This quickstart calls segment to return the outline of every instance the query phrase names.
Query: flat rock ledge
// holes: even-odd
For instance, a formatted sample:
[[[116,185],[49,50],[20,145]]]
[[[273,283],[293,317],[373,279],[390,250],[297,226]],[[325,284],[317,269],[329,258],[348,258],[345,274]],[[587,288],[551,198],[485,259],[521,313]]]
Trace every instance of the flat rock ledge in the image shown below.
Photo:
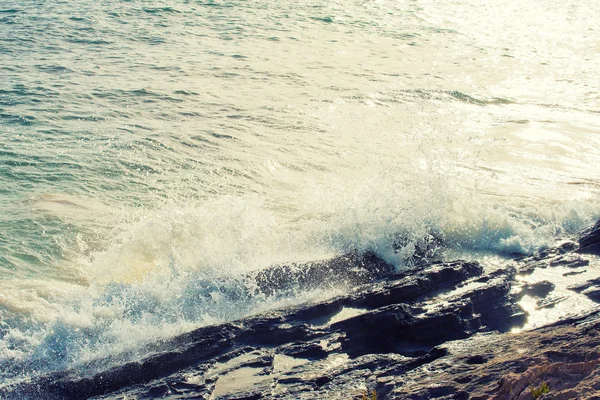
[[[572,240],[532,256],[517,259],[507,267],[486,272],[478,263],[462,261],[431,263],[401,274],[395,274],[392,268],[372,253],[344,255],[332,260],[302,265],[278,266],[249,277],[255,281],[254,287],[264,295],[271,296],[294,287],[326,287],[342,283],[349,287],[348,294],[323,301],[301,305],[216,326],[205,327],[153,346],[147,358],[106,369],[91,364],[84,376],[80,370],[54,373],[15,385],[0,387],[0,399],[84,399],[88,398],[169,399],[360,399],[374,391],[379,399],[533,399],[536,391],[544,384],[550,389],[536,399],[600,399],[600,281],[599,277],[600,222]]]

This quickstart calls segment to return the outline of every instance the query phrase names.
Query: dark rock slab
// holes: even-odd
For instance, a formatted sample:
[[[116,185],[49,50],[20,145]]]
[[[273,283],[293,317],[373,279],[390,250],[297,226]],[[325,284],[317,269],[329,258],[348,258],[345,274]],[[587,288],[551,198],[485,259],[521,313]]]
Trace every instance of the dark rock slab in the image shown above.
[[[589,265],[589,260],[583,258],[577,254],[564,254],[566,255],[561,255],[549,260],[549,266],[554,267],[559,267],[577,268],[584,267]]]
[[[386,394],[385,399],[417,399],[440,398],[453,399],[458,397],[468,399],[520,399],[529,394],[529,385],[534,384],[537,388],[542,380],[550,382],[553,397],[571,390],[578,394],[573,397],[555,397],[559,398],[583,398],[597,392],[589,389],[600,381],[593,366],[600,364],[600,355],[597,347],[600,342],[600,322],[583,327],[564,325],[511,335],[509,340],[502,333],[469,338],[462,344],[452,343],[447,350],[449,355],[438,359],[427,365],[427,369],[416,369],[406,372],[394,381],[378,379],[375,388],[384,391],[386,387],[394,388]],[[568,371],[581,373],[578,375],[569,375]],[[412,382],[404,385],[399,381]],[[516,384],[521,380],[527,384]]]
[[[138,362],[132,362],[111,368],[99,373],[82,377],[79,371],[71,371],[47,375],[39,378],[33,382],[23,383],[13,387],[0,389],[0,397],[7,399],[33,398],[56,399],[86,399],[91,397],[118,390],[126,386],[138,383],[148,383],[158,378],[168,376],[177,371],[201,364],[218,356],[234,346],[233,340],[238,329],[230,325],[222,325],[203,328],[176,338],[164,347],[169,348],[176,348],[176,351],[163,351]]]
[[[287,291],[299,291],[324,287],[333,287],[338,286],[342,283],[353,285],[365,284],[391,275],[395,272],[395,268],[370,251],[359,255],[356,251],[332,259],[309,263],[274,266],[251,275],[249,279],[254,280],[257,292],[270,296]]]
[[[596,287],[588,289],[587,289],[584,291],[582,293],[592,300],[596,302],[600,302],[600,287]]]
[[[537,301],[536,305],[537,309],[552,308],[564,301],[568,299],[568,296],[558,296],[552,295],[554,296],[545,297]]]
[[[585,295],[592,300],[596,302],[600,302],[600,278],[596,278],[581,283],[569,286],[568,289],[572,290]]]
[[[584,270],[570,271],[563,274],[563,276],[567,277],[572,276],[579,275],[584,273],[588,271],[585,268]]]
[[[537,269],[542,269],[550,267],[566,267],[575,269],[588,266],[590,261],[575,253],[561,253],[555,250],[553,251],[546,251],[536,255],[518,259],[516,261],[518,273],[524,275],[528,275]],[[540,254],[547,254],[544,256]]]
[[[581,283],[569,286],[568,289],[580,293],[588,289],[589,289],[600,286],[600,277],[598,278],[592,279]]]
[[[554,289],[556,285],[554,283],[547,281],[541,281],[533,284],[525,284],[518,296],[518,297],[522,297],[526,295],[535,297],[544,298],[550,294]]]
[[[579,244],[579,248],[576,252],[591,254],[600,255],[600,219],[593,227],[586,230],[581,233],[578,240]]]
[[[509,286],[507,279],[491,278],[473,290],[468,290],[445,307],[426,310],[419,303],[444,292],[455,290],[470,279],[480,277],[483,269],[476,263],[455,262],[444,264],[440,263],[415,271],[413,275],[403,274],[390,275],[385,280],[361,286],[346,296],[311,305],[305,305],[240,320],[235,323],[202,328],[156,346],[154,354],[142,360],[121,365],[85,377],[75,371],[41,377],[32,382],[0,389],[2,398],[18,398],[24,395],[47,398],[87,398],[121,391],[128,386],[135,394],[145,390],[145,396],[162,397],[169,393],[184,396],[185,391],[196,390],[201,393],[212,391],[214,380],[208,373],[190,383],[180,373],[196,367],[196,372],[248,352],[266,349],[287,357],[317,361],[339,354],[352,358],[376,352],[400,353],[405,342],[431,346],[448,340],[467,337],[483,327],[482,321],[488,322],[512,314],[514,305],[505,299]],[[364,314],[323,326],[314,325],[312,321],[317,317],[327,316],[340,311],[344,307],[365,307]],[[354,259],[355,262],[374,262],[367,268],[370,279],[389,270],[378,260],[368,256]],[[282,276],[279,272],[262,280],[272,290],[284,288],[290,275],[280,280]],[[328,270],[326,276],[336,276],[336,271],[347,268],[347,260],[336,259],[333,267]],[[239,369],[256,367],[257,362],[272,364],[272,357],[261,361],[256,359],[251,364],[239,363],[234,367]],[[330,385],[327,378],[311,380],[308,385],[313,389]],[[405,364],[410,367],[432,357],[431,349],[422,356]],[[343,277],[359,282],[366,277],[357,271]],[[251,398],[262,395],[260,391],[234,394],[240,398]],[[267,375],[272,373],[267,369],[260,372]]]
[[[389,282],[381,287],[369,288],[350,297],[341,304],[356,307],[367,307],[374,308],[396,303],[413,301],[425,295],[433,296],[442,291],[447,290],[468,279],[482,275],[483,269],[480,264],[471,262],[455,261],[457,262],[433,264],[423,271],[416,271],[411,275],[398,279],[391,277]]]

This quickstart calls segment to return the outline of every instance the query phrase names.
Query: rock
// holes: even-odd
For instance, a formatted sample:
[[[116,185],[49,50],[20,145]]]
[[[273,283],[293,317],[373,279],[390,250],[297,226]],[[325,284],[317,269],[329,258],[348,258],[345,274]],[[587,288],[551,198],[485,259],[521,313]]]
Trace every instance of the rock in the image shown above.
[[[284,345],[279,348],[280,354],[282,354],[296,358],[313,359],[321,359],[327,357],[329,353],[326,348],[325,349],[319,341],[314,341],[306,343],[300,342],[295,342],[289,345]]]
[[[586,295],[587,297],[596,302],[600,302],[600,287],[595,286],[597,287],[590,288],[583,291],[582,294]]]
[[[600,278],[596,278],[591,280],[590,280],[577,284],[569,286],[568,289],[579,293],[583,292],[585,290],[593,288],[600,286]]]
[[[557,251],[548,251],[548,250],[537,255],[516,260],[517,268],[520,275],[528,275],[537,269],[551,267],[559,267],[578,268],[588,266],[590,262],[582,257],[581,255],[572,253],[561,253]],[[546,254],[546,256],[541,256],[540,254]]]
[[[564,267],[575,268],[584,267],[589,265],[589,260],[583,259],[580,255],[574,254],[564,254],[566,255],[561,255],[554,258],[550,260],[549,265],[552,267],[556,267],[560,266]]]
[[[579,247],[578,252],[581,253],[600,255],[600,219],[593,227],[582,232],[579,237]]]
[[[555,286],[552,282],[546,281],[542,281],[532,284],[525,284],[521,291],[517,296],[519,298],[527,295],[535,297],[545,298],[550,292],[554,290]]]
[[[474,356],[468,357],[466,361],[464,362],[467,364],[483,364],[487,362],[488,360],[488,358],[482,355],[478,355]]]
[[[329,260],[300,264],[295,264],[276,266],[260,271],[247,278],[254,281],[257,293],[261,293],[270,296],[278,293],[292,290],[299,291],[324,287],[333,287],[342,284],[354,285],[364,284],[391,275],[395,272],[394,267],[384,261],[372,252],[367,252],[363,254],[352,252]]]
[[[558,245],[556,249],[558,253],[562,254],[570,252],[577,250],[579,246],[578,243],[571,241],[566,241],[559,245]]]
[[[407,372],[393,383],[386,382],[387,387],[394,387],[384,398],[389,399],[429,398],[432,389],[449,386],[453,388],[454,395],[439,398],[455,398],[457,393],[464,393],[462,398],[475,399],[517,399],[530,393],[531,382],[538,387],[543,380],[549,382],[552,389],[551,394],[566,393],[571,389],[580,394],[592,395],[593,391],[586,392],[581,388],[589,388],[600,382],[597,365],[600,364],[600,355],[597,347],[600,342],[599,321],[594,324],[585,326],[562,325],[557,327],[544,328],[507,337],[501,334],[496,334],[470,338],[460,343],[452,343],[448,349],[448,355],[429,364],[426,370],[415,369]],[[587,317],[581,316],[580,321],[584,321]],[[561,371],[569,372],[564,375]]]
[[[567,277],[569,276],[573,276],[585,273],[588,270],[579,270],[577,271],[572,271],[564,273],[563,276]]]
[[[409,274],[395,274],[383,281],[361,286],[347,295],[312,305],[304,305],[241,320],[235,323],[202,328],[167,341],[157,348],[155,354],[143,360],[115,367],[94,375],[82,377],[76,372],[61,374],[50,374],[33,382],[0,389],[2,398],[17,398],[24,393],[43,393],[43,398],[85,398],[123,391],[126,386],[131,394],[144,392],[145,396],[160,397],[167,393],[186,392],[191,387],[187,379],[189,370],[208,371],[192,380],[199,394],[220,389],[218,376],[213,377],[210,372],[218,364],[248,353],[270,349],[273,355],[236,364],[237,370],[260,368],[261,373],[285,387],[289,381],[298,387],[292,390],[301,391],[338,385],[341,378],[327,378],[323,375],[309,382],[286,379],[285,375],[274,371],[273,357],[283,356],[313,364],[339,355],[354,358],[383,352],[393,354],[411,354],[409,347],[422,346],[421,356],[407,358],[400,356],[394,367],[397,371],[414,368],[444,355],[446,350],[435,349],[435,345],[453,339],[465,338],[487,327],[508,329],[515,306],[506,296],[510,287],[511,272],[489,276],[469,290],[460,290],[461,285],[480,277],[483,271],[480,264],[459,261],[451,263],[438,263]],[[361,314],[323,325],[315,325],[315,319],[333,316],[348,307],[362,309]],[[426,309],[422,304],[443,293],[447,294],[448,302]],[[259,396],[261,391],[235,392],[235,398],[251,398]],[[369,272],[383,273],[377,261],[374,268],[368,268]],[[283,288],[279,279],[269,288]],[[352,272],[352,277],[364,277],[362,273]],[[327,273],[335,274],[337,266],[329,269]],[[370,368],[391,368],[387,364]],[[221,375],[234,373],[223,370]],[[335,265],[342,265],[338,258]]]
[[[515,399],[529,397],[527,381],[537,385],[546,380],[556,395],[586,397],[591,390],[599,390],[600,307],[548,321],[547,326],[515,334],[514,330],[524,327],[527,316],[518,303],[526,295],[538,298],[537,308],[559,307],[569,299],[568,294],[552,295],[556,282],[544,281],[524,286],[515,294],[515,273],[556,266],[580,267],[590,262],[572,250],[578,247],[568,242],[558,247],[515,260],[513,266],[486,272],[477,262],[422,262],[418,268],[400,273],[372,253],[351,253],[326,261],[297,265],[278,266],[246,276],[259,295],[276,296],[290,290],[334,286],[340,282],[350,287],[346,294],[327,300],[298,305],[220,325],[204,327],[148,347],[150,353],[143,359],[108,368],[101,361],[81,370],[49,374],[29,381],[0,388],[1,399],[125,398],[236,399],[361,398],[361,390],[376,390],[378,399]],[[572,296],[583,294],[600,301],[600,277],[571,287]],[[578,252],[596,245],[598,225],[580,238]],[[557,371],[570,371],[564,377]]]
[[[597,278],[590,280],[577,284],[569,286],[568,289],[585,295],[592,300],[596,302],[600,302],[600,278]]]
[[[537,309],[552,308],[556,306],[558,304],[568,299],[568,297],[566,296],[554,296],[554,295],[549,297],[545,297],[537,301],[536,304]]]

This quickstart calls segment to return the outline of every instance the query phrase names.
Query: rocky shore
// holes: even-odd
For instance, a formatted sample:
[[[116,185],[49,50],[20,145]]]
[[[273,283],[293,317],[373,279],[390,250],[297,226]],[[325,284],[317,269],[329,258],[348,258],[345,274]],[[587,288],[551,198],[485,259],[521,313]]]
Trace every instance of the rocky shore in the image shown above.
[[[600,399],[600,258],[600,220],[595,226],[555,247],[531,256],[516,259],[507,267],[485,269],[474,261],[430,262],[400,274],[374,254],[350,254],[318,263],[275,267],[248,277],[253,280],[255,289],[268,296],[293,287],[312,287],[344,284],[348,286],[347,294],[324,301],[301,305],[216,326],[204,327],[155,346],[148,358],[84,376],[75,371],[49,375],[14,386],[0,388],[0,399],[163,398],[178,399],[359,399],[375,392],[378,399],[571,399]]]

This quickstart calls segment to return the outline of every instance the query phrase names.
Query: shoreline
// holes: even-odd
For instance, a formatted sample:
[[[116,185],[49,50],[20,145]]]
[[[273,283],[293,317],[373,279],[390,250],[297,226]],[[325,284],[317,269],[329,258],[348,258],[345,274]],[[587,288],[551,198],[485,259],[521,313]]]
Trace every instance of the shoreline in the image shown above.
[[[306,286],[345,282],[353,288],[346,294],[328,300],[295,306],[219,325],[205,327],[157,344],[151,356],[84,377],[76,371],[54,373],[15,385],[0,388],[0,397],[5,399],[164,398],[235,399],[361,398],[363,391],[376,391],[378,399],[531,399],[532,390],[548,384],[550,398],[593,398],[600,389],[600,358],[597,348],[600,341],[600,277],[600,220],[576,239],[527,257],[516,258],[507,268],[487,272],[475,261],[434,262],[399,274],[374,254],[349,254],[327,261],[298,266],[277,266],[253,276],[262,292],[268,294],[288,287],[293,282]]]

